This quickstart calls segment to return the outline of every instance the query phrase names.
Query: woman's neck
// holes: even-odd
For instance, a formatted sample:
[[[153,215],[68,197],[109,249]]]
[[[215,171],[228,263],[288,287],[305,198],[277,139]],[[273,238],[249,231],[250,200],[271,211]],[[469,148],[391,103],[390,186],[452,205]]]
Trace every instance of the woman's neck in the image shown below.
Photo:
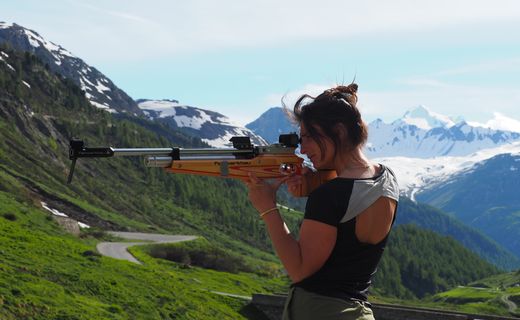
[[[335,167],[338,177],[359,178],[366,178],[374,176],[376,172],[376,166],[372,165],[366,156],[362,152],[359,148],[357,148],[349,152],[345,152],[343,155],[339,155],[336,159]]]

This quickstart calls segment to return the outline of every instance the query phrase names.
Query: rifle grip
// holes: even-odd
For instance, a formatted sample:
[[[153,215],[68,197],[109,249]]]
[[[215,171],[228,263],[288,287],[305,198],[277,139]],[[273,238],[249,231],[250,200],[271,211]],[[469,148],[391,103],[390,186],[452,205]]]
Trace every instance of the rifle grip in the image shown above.
[[[302,183],[299,189],[295,192],[290,192],[293,196],[298,197],[306,197],[314,190],[322,184],[337,177],[336,171],[332,169],[326,170],[320,170],[316,172],[309,172],[302,177]]]

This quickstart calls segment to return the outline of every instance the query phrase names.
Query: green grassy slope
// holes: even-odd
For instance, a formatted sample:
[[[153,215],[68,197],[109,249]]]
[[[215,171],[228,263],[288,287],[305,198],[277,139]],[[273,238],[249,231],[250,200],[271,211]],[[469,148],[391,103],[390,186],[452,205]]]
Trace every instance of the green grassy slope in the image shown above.
[[[256,293],[280,292],[286,290],[287,284],[284,278],[260,276],[254,273],[241,273],[234,274],[193,267],[189,268],[161,259],[154,259],[141,252],[139,248],[134,249],[136,255],[144,264],[140,265],[95,255],[95,238],[77,238],[65,233],[46,212],[34,208],[31,203],[24,203],[0,191],[0,319],[9,319],[240,319],[254,316],[254,312],[246,306],[247,302],[215,294],[214,291],[246,296]]]
[[[519,271],[498,275],[486,278],[470,283],[466,286],[461,286],[445,292],[439,293],[429,298],[427,301],[435,304],[470,313],[485,313],[520,317],[520,269]]]

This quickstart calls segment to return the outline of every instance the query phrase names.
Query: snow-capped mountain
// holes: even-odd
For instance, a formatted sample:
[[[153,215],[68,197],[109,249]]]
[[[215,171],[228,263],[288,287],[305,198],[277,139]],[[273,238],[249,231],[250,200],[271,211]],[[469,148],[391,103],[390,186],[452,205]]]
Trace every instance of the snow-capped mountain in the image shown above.
[[[471,169],[474,165],[500,154],[520,154],[520,134],[516,132],[497,130],[469,124],[463,121],[456,123],[459,119],[454,119],[432,112],[422,105],[405,113],[403,117],[389,124],[385,123],[381,120],[376,120],[369,124],[369,139],[365,150],[370,158],[375,162],[386,164],[396,172],[402,192],[407,196],[413,199],[416,194],[449,179],[454,175]],[[271,108],[258,119],[246,126],[256,133],[266,132],[276,133],[280,130],[288,131],[294,128],[288,120],[282,108]]]
[[[51,70],[71,80],[85,91],[85,95],[90,102],[95,106],[110,112],[123,112],[141,115],[141,111],[133,99],[129,97],[126,93],[115,86],[112,81],[96,69],[90,66],[67,50],[45,39],[36,32],[25,28],[19,25],[0,22],[0,44],[6,43],[13,49],[28,52],[35,55],[41,60],[48,65]]]
[[[479,230],[496,241],[509,250],[520,257],[520,199],[519,195],[520,183],[520,149],[516,154],[504,153],[479,162],[467,169],[458,172],[441,183],[430,186],[416,196],[418,201],[429,204],[451,214],[467,224]]]
[[[520,141],[519,141],[493,148],[481,150],[477,152],[464,156],[453,156],[435,157],[427,159],[404,157],[389,157],[373,158],[372,162],[382,163],[393,169],[397,175],[401,192],[414,201],[416,194],[435,187],[449,180],[455,175],[470,171],[475,166],[482,162],[501,154],[520,155]]]
[[[520,140],[520,132],[515,132],[503,130],[495,130],[474,124],[470,124],[460,119],[454,119],[431,111],[422,105],[405,113],[403,117],[389,124],[379,119],[369,123],[369,136],[365,151],[370,158],[394,156],[420,158],[428,158],[442,156],[464,156],[488,148],[494,148],[498,146]],[[297,126],[291,123],[282,108],[277,107],[269,109],[254,121],[245,126],[272,143],[276,141],[279,133],[297,131]]]
[[[248,129],[240,126],[232,122],[228,117],[216,112],[180,104],[175,100],[151,100],[141,99],[137,101],[139,107],[150,119],[164,123],[173,128],[178,129],[192,135],[200,138],[211,146],[216,147],[229,147],[231,138],[235,136],[249,136],[253,145],[266,145],[269,143],[260,136]]]
[[[289,118],[282,108],[278,107],[273,107],[264,112],[259,118],[252,122],[246,125],[246,129],[247,128],[259,135],[271,143],[277,143],[279,138],[279,134],[284,134],[292,132],[297,132],[298,130],[297,126],[289,120]]]
[[[474,227],[520,257],[520,230],[518,222],[518,214],[520,207],[518,192],[520,185],[520,141],[494,148],[482,150],[466,156],[449,156],[426,159],[399,157],[375,158],[373,162],[382,163],[393,169],[397,177],[401,193],[413,200],[429,204],[455,216],[467,225]]]
[[[456,123],[450,118],[432,112],[422,106],[408,112],[400,119],[388,124],[379,119],[369,123],[369,138],[365,150],[369,157],[377,157],[400,156],[418,158],[428,158],[440,156],[459,156],[468,155],[477,151],[498,146],[520,140],[520,133],[501,130],[497,130],[471,125],[464,121]]]
[[[400,121],[405,124],[414,125],[420,129],[429,130],[433,128],[440,127],[446,127],[448,128],[455,125],[456,120],[452,120],[450,117],[446,116],[428,110],[425,106],[421,105],[413,109],[406,112],[403,117]]]

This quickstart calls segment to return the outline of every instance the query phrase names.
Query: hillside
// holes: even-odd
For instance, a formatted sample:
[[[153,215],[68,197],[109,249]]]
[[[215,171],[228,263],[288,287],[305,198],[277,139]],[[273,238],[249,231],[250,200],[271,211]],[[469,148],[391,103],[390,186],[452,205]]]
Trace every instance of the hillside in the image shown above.
[[[519,171],[520,154],[501,154],[476,164],[466,170],[450,177],[445,183],[436,185],[418,194],[417,200],[428,203],[453,215],[465,223],[479,230],[515,254],[520,258],[520,197],[518,197],[518,191],[520,187]]]
[[[194,268],[186,268],[181,265],[133,252],[146,264],[140,265],[101,256],[95,252],[95,240],[88,231],[78,238],[64,232],[52,218],[29,200],[17,199],[4,192],[0,192],[0,255],[0,318],[4,320],[36,319],[40,320],[55,319],[244,319],[263,319],[244,300],[221,295],[214,292],[222,292],[244,296],[259,292],[270,293],[286,289],[286,281],[276,277],[269,278],[253,273],[233,273]]]
[[[59,45],[45,39],[39,35],[36,31],[28,29],[16,24],[7,24],[0,21],[0,45],[5,45],[14,50],[22,52],[27,52],[38,57],[46,66],[49,70],[62,76],[70,80],[83,90],[84,94],[91,103],[97,107],[107,111],[118,113],[126,113],[142,115],[141,111],[137,106],[136,102],[120,89],[107,77],[95,68],[89,65],[84,61]]]
[[[445,307],[454,308],[466,312],[480,312],[500,314],[499,315],[520,317],[520,271],[510,273],[502,274],[486,278],[470,283],[466,286],[460,286],[451,290],[434,295],[427,300],[437,305],[441,305]]]
[[[174,100],[151,100],[141,99],[137,101],[139,107],[146,115],[150,119],[176,130],[186,133],[191,136],[197,137],[201,139],[210,146],[218,148],[230,147],[230,139],[235,136],[249,136],[253,145],[266,145],[267,143],[262,137],[245,128],[233,123],[229,118],[217,112],[180,104]]]
[[[397,225],[404,224],[413,224],[425,229],[430,230],[442,235],[449,236],[455,239],[467,248],[481,257],[502,269],[507,270],[515,270],[520,268],[520,259],[495,241],[486,236],[481,232],[464,224],[458,219],[436,208],[423,203],[416,203],[411,201],[405,197],[401,197],[396,222]]]
[[[259,248],[268,248],[268,242],[257,218],[244,193],[245,188],[239,182],[202,177],[166,175],[159,169],[145,168],[141,159],[80,159],[78,163],[73,183],[66,186],[65,179],[71,162],[67,159],[69,137],[81,137],[90,146],[146,147],[173,146],[195,147],[203,145],[201,141],[146,120],[110,114],[91,106],[74,84],[49,72],[32,55],[9,52],[7,60],[16,71],[12,71],[6,63],[0,63],[2,73],[0,82],[7,90],[2,92],[0,110],[2,117],[1,133],[4,138],[0,142],[1,150],[1,167],[9,176],[23,182],[22,189],[27,189],[64,212],[90,217],[93,225],[107,225],[115,229],[136,228],[156,230],[189,230],[215,237],[216,233],[228,239],[240,239]],[[178,216],[180,207],[190,209],[190,216]],[[1,181],[4,189],[14,192],[22,192]],[[94,215],[89,210],[95,210]]]
[[[468,283],[489,275],[498,273],[497,269],[468,250],[451,237],[443,237],[431,231],[427,231],[413,225],[400,225],[393,230],[382,261],[374,281],[375,291],[384,296],[394,296],[407,299],[422,298],[440,291],[444,291],[457,285]]]

